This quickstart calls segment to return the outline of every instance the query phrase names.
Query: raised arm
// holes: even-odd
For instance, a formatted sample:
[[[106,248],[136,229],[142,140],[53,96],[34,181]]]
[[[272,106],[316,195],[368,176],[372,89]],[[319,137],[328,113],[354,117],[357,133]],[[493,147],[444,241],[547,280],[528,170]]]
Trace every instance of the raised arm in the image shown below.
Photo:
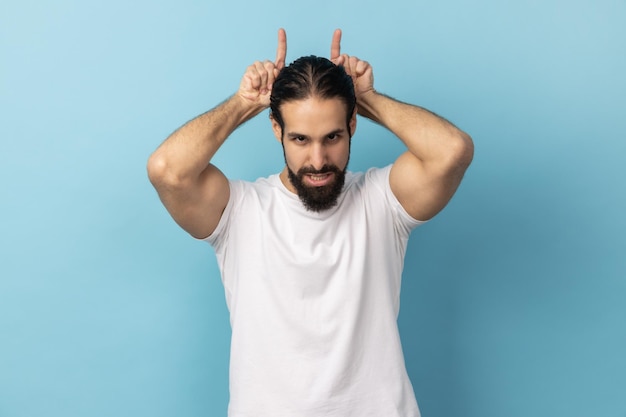
[[[197,117],[184,125],[168,137],[150,157],[148,163],[148,175],[161,200],[175,221],[185,230],[197,239],[209,236],[215,229],[227,204],[229,197],[229,189],[228,180],[220,170],[210,163],[215,153],[236,128],[268,107],[271,89],[274,79],[285,64],[286,50],[286,35],[284,30],[280,29],[278,35],[278,47],[275,61],[257,61],[248,67],[242,79],[237,93],[213,109]]]
[[[373,72],[370,64],[355,57],[340,53],[341,32],[336,30],[331,45],[331,60],[338,65],[343,65],[354,81],[358,113],[384,126],[397,136],[408,148],[393,164],[390,175],[390,185],[393,193],[408,213],[414,218],[420,220],[428,220],[442,210],[452,197],[459,185],[473,157],[473,143],[469,135],[462,131],[446,120],[423,108],[398,101],[377,92],[373,84]]]

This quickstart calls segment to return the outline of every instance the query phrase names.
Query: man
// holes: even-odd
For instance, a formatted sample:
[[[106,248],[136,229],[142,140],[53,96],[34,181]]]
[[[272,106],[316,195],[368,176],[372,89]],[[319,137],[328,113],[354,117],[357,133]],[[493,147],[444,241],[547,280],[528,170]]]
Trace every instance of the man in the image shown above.
[[[208,241],[216,250],[232,326],[229,417],[279,417],[339,416],[414,417],[420,414],[405,368],[397,325],[401,276],[406,246],[410,231],[439,212],[451,198],[472,158],[473,146],[470,137],[445,120],[421,108],[390,99],[374,90],[372,68],[367,62],[340,52],[341,31],[334,32],[330,58],[304,57],[285,67],[286,33],[280,29],[276,61],[256,62],[246,70],[237,93],[209,112],[197,117],[172,134],[154,153],[148,163],[149,177],[174,220],[194,237]],[[269,107],[273,133],[282,144],[286,164],[280,173],[254,182],[230,181],[209,161],[235,128]],[[352,136],[356,131],[357,113],[386,127],[408,147],[391,166],[356,174],[347,171]]]

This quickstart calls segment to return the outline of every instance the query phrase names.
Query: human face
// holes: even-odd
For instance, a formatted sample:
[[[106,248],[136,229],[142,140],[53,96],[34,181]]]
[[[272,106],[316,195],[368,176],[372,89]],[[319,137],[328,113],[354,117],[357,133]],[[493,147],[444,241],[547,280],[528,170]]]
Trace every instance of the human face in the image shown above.
[[[323,99],[316,97],[310,97],[306,99],[282,103],[280,110],[284,125],[284,129],[272,118],[272,125],[276,138],[282,142],[286,162],[286,166],[280,176],[283,183],[289,190],[297,194],[307,209],[315,211],[322,211],[335,205],[343,186],[345,170],[347,169],[350,151],[350,137],[356,126],[356,114],[352,115],[350,121],[346,125],[346,106],[339,98]]]

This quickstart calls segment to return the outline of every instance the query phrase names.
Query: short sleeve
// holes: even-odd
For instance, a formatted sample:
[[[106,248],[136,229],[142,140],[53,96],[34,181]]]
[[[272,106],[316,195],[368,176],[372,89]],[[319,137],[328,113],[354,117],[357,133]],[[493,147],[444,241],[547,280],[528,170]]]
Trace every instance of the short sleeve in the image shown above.
[[[218,253],[221,249],[227,239],[229,225],[237,206],[236,202],[240,200],[243,193],[243,183],[240,181],[229,181],[229,187],[230,191],[229,195],[229,199],[223,213],[217,226],[213,233],[204,239],[199,239],[209,243]]]
[[[412,230],[427,222],[415,219],[404,209],[391,189],[389,179],[391,168],[391,164],[383,168],[371,168],[366,173],[366,182],[371,183],[382,195],[386,203],[393,213],[394,221],[401,231],[408,236]]]

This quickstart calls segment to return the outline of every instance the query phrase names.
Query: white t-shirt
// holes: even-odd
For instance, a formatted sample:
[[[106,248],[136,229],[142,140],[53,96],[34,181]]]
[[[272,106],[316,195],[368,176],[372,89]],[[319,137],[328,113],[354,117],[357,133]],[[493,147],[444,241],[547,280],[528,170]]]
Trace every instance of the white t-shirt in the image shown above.
[[[232,331],[229,417],[416,417],[420,414],[406,370],[397,325],[401,278],[406,247],[411,230],[422,223],[411,218],[397,201],[389,186],[389,167],[356,174],[347,173],[345,186],[336,206],[321,213],[307,211],[297,196],[283,185],[277,174],[254,182],[231,181],[229,201],[216,230],[206,239],[215,249],[225,290]]]

